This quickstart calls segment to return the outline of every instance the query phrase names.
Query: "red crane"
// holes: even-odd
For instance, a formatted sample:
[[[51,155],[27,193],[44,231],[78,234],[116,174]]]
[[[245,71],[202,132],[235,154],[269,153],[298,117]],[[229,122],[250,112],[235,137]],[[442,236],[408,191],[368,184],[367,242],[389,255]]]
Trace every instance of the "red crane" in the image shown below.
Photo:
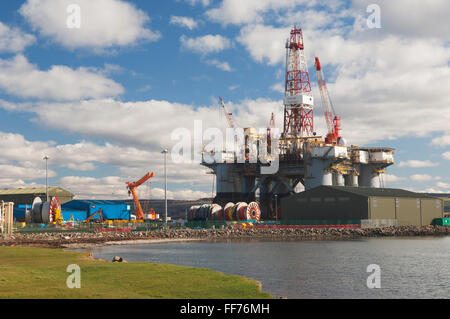
[[[143,220],[144,218],[144,213],[142,207],[140,203],[135,189],[150,179],[154,176],[154,175],[153,171],[152,173],[148,173],[139,180],[136,182],[126,182],[129,192],[133,197],[133,199],[135,207],[135,211],[137,220]],[[153,216],[154,212],[153,209],[152,208],[150,212]]]
[[[231,128],[235,128],[236,126],[233,119],[232,114],[233,113],[228,112],[228,109],[227,109],[225,104],[222,98],[219,95],[219,99],[224,112],[228,122],[229,127]]]
[[[324,141],[329,144],[340,144],[342,139],[340,135],[341,123],[341,119],[335,112],[334,108],[326,83],[322,68],[318,56],[315,59],[315,65],[317,73],[318,79],[319,88],[320,92],[325,116],[328,129],[328,133]]]

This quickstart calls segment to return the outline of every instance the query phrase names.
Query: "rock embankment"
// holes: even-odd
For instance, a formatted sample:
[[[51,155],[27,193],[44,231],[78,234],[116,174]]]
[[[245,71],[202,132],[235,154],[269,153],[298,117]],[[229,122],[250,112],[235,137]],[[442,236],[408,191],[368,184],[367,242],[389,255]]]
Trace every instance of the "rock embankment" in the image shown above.
[[[62,247],[98,245],[122,242],[128,241],[134,243],[144,240],[153,242],[166,241],[195,240],[245,240],[258,239],[281,240],[329,240],[350,239],[378,237],[401,237],[424,236],[450,236],[450,227],[442,226],[426,226],[422,227],[410,226],[402,226],[400,227],[354,229],[274,229],[200,229],[196,230],[190,229],[179,229],[152,231],[114,233],[16,233],[11,237],[0,239],[0,245],[6,246],[11,245],[19,245],[52,247],[57,248]]]

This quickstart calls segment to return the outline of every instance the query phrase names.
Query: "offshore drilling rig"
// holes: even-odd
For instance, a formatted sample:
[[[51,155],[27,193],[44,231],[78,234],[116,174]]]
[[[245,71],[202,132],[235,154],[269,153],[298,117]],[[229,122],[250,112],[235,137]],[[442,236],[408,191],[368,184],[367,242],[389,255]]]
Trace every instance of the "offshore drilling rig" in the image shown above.
[[[201,164],[211,169],[216,176],[216,196],[213,202],[222,206],[230,202],[247,202],[258,201],[261,208],[261,219],[279,219],[280,198],[292,194],[300,182],[306,190],[321,186],[384,187],[383,176],[386,167],[394,164],[394,148],[365,148],[346,144],[345,139],[340,136],[341,119],[336,114],[327,88],[320,61],[316,57],[315,64],[321,97],[328,129],[326,137],[318,136],[314,130],[314,101],[308,69],[302,30],[294,27],[286,43],[286,67],[284,109],[284,130],[277,136],[273,135],[274,117],[273,113],[266,134],[262,134],[254,128],[243,128],[243,145],[232,150],[218,150],[204,151]],[[221,97],[221,105],[231,128],[235,129],[235,124]],[[278,171],[264,174],[262,169],[277,160]]]

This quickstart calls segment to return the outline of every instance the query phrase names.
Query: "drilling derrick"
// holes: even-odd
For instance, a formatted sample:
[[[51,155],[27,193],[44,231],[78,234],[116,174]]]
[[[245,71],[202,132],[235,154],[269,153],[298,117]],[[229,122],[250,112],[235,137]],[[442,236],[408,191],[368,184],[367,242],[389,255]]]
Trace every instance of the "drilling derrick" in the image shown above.
[[[302,30],[294,27],[286,44],[286,72],[285,95],[284,103],[285,107],[284,114],[284,127],[283,136],[289,138],[296,138],[309,137],[313,136],[314,129],[313,116],[314,113],[312,92],[306,60]]]

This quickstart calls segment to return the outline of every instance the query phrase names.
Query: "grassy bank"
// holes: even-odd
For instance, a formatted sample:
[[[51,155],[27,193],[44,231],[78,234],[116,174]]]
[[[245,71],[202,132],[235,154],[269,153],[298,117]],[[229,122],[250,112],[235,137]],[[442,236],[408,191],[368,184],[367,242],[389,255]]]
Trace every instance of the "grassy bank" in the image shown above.
[[[0,247],[0,298],[60,298],[64,299],[79,298],[83,299],[88,298],[151,298],[180,299],[191,298],[196,299],[205,298],[271,298],[269,294],[261,292],[257,282],[243,277],[228,275],[206,269],[151,263],[115,263],[95,260],[86,253],[69,252],[59,249],[53,249],[22,247]],[[81,269],[81,289],[69,289],[66,285],[66,280],[70,274],[65,271],[69,264],[78,264]]]

